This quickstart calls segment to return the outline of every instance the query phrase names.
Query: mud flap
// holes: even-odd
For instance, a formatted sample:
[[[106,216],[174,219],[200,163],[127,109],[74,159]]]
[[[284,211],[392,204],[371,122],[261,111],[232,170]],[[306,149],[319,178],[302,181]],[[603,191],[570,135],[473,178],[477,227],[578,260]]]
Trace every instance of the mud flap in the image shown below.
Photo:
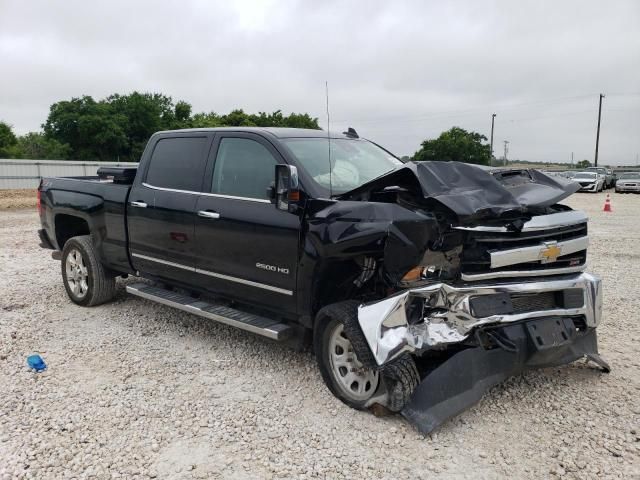
[[[597,350],[597,339],[595,329],[584,332],[579,332],[568,330],[569,338],[563,342],[558,342],[557,338],[552,338],[555,343],[538,345],[529,332],[531,328],[531,321],[527,324],[512,325],[500,329],[500,333],[513,348],[505,348],[506,345],[486,350],[481,347],[472,347],[455,354],[424,377],[416,389],[410,401],[400,413],[423,434],[428,434],[441,425],[448,419],[464,411],[477,403],[490,388],[510,377],[530,369],[565,365],[585,356],[596,363],[607,373],[611,368],[599,357]]]

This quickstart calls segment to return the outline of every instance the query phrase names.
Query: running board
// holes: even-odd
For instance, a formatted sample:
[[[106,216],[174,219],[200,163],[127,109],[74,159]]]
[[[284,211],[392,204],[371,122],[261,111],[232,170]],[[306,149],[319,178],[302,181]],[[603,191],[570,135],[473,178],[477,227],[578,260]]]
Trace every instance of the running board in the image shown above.
[[[288,338],[292,332],[292,327],[278,321],[218,304],[202,301],[168,290],[141,283],[126,286],[128,293],[202,317],[267,337],[271,339],[280,341]]]

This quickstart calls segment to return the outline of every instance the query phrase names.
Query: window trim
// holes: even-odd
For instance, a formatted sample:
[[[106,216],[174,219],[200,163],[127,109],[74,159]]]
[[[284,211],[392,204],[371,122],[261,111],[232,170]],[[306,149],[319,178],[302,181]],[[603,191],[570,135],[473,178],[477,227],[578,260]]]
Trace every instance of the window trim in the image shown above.
[[[231,196],[229,195],[217,194],[206,192],[199,192],[187,190],[173,189],[164,187],[160,187],[149,184],[145,182],[142,182],[142,186],[152,189],[156,190],[195,195],[199,195],[212,197],[232,199],[237,200],[250,201],[262,203],[272,203],[271,200],[265,199],[258,199],[247,197]]]

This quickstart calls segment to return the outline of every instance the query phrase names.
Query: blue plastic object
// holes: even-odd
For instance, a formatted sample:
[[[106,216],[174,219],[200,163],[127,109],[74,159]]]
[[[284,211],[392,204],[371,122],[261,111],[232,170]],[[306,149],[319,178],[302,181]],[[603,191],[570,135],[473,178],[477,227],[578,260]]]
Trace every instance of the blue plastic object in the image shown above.
[[[27,357],[27,363],[29,367],[33,369],[37,372],[40,372],[46,370],[47,366],[44,361],[40,355],[35,354]]]

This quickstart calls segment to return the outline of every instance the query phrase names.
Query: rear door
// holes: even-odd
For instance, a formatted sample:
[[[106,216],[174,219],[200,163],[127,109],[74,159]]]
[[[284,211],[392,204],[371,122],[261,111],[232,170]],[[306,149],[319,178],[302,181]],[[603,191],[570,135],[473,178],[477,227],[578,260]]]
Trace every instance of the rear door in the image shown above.
[[[149,158],[146,162],[144,171],[136,181],[130,193],[127,209],[129,244],[132,263],[135,269],[146,274],[191,284],[195,275],[195,253],[194,230],[195,208],[198,197],[202,189],[208,151],[210,147],[213,135],[204,133],[184,133],[171,136],[160,136],[150,146]]]
[[[196,244],[196,265],[200,280],[208,289],[283,312],[295,313],[295,294],[300,228],[300,217],[277,209],[267,197],[267,188],[272,184],[275,174],[275,164],[285,162],[271,143],[257,134],[245,133],[224,133],[217,136],[212,149],[207,178],[212,180],[197,201],[195,226]]]

